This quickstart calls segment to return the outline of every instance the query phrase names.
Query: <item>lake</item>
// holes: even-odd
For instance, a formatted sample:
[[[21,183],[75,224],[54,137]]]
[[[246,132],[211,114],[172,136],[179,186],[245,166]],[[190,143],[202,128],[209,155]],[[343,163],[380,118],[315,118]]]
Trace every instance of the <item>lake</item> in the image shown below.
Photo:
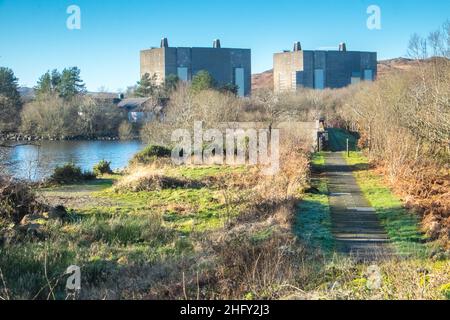
[[[0,160],[3,164],[7,164],[7,172],[17,178],[26,179],[36,181],[41,180],[51,175],[55,167],[68,163],[73,163],[79,166],[84,170],[92,170],[93,166],[102,160],[110,161],[112,170],[125,168],[135,153],[143,149],[144,143],[137,141],[42,141],[34,143],[37,145],[25,145],[6,150],[7,151],[0,156]]]

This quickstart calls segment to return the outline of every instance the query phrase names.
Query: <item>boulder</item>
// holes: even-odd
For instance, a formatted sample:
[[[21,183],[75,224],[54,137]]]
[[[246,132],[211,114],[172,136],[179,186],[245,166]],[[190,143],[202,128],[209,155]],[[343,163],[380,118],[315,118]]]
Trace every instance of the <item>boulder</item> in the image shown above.
[[[48,213],[44,213],[44,217],[51,220],[64,220],[68,215],[66,208],[63,206],[58,206],[50,209]]]
[[[39,215],[33,214],[27,214],[29,215],[25,215],[20,222],[20,226],[26,226],[31,224],[37,220],[42,219],[43,217]]]
[[[31,224],[27,226],[27,228],[26,233],[33,238],[42,239],[43,237],[43,233],[41,229],[42,225],[38,224]]]

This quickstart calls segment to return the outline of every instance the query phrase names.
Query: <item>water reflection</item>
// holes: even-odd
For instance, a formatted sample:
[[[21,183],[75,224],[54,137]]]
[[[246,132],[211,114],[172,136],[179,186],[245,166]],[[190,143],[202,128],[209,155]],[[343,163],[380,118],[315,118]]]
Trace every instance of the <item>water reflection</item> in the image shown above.
[[[73,163],[79,166],[84,170],[92,170],[92,167],[101,160],[111,161],[111,165],[112,169],[124,168],[135,153],[143,148],[143,143],[136,141],[128,141],[124,142],[112,141],[59,141],[57,142],[45,141],[40,142],[35,145],[22,145],[12,149],[7,149],[0,157],[1,162],[6,165],[8,173],[18,178],[36,181],[48,177],[56,166],[68,163]]]

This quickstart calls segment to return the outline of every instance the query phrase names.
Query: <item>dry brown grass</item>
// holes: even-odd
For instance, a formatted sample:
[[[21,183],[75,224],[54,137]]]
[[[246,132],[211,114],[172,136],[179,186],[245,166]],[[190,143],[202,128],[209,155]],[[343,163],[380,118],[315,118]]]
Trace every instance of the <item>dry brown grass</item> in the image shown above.
[[[0,177],[0,218],[15,223],[19,223],[25,215],[30,214],[42,212],[43,205],[37,202],[35,195],[28,184],[10,179],[6,177]]]
[[[450,89],[450,59],[432,59],[426,64],[417,63],[416,67],[404,72],[394,73],[374,83],[361,85],[355,95],[351,97],[343,110],[343,116],[356,127],[361,134],[360,147],[369,148],[369,157],[376,163],[390,184],[405,200],[406,206],[416,211],[422,218],[424,230],[434,239],[441,239],[445,247],[450,248],[450,169],[449,165],[450,153],[449,145],[450,133]]]
[[[440,239],[446,249],[450,248],[450,172],[444,168],[439,168],[432,164],[419,164],[413,165],[406,162],[399,169],[396,175],[388,181],[395,191],[404,199],[406,207],[422,217],[422,228],[432,240]],[[377,170],[386,176],[388,169],[382,163]]]

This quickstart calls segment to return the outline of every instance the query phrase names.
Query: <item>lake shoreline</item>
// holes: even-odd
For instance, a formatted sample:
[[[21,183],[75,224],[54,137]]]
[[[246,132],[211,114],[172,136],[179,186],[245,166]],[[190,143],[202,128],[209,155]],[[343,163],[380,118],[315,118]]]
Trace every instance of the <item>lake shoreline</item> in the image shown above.
[[[48,177],[52,174],[55,168],[70,163],[80,167],[84,171],[92,171],[94,166],[103,160],[111,162],[111,170],[123,169],[128,165],[133,156],[144,148],[145,144],[138,140],[131,141],[117,140],[98,140],[67,140],[51,141],[47,140],[35,141],[12,141],[7,143],[12,148],[3,148],[4,152],[0,156],[0,163],[3,163],[7,173],[15,178],[35,181],[39,181]]]
[[[0,135],[0,141],[7,142],[17,142],[48,141],[141,141],[140,137],[132,137],[134,138],[124,140],[117,136],[92,137],[86,136],[73,136],[69,137],[43,136],[30,135],[18,133],[4,133]]]

